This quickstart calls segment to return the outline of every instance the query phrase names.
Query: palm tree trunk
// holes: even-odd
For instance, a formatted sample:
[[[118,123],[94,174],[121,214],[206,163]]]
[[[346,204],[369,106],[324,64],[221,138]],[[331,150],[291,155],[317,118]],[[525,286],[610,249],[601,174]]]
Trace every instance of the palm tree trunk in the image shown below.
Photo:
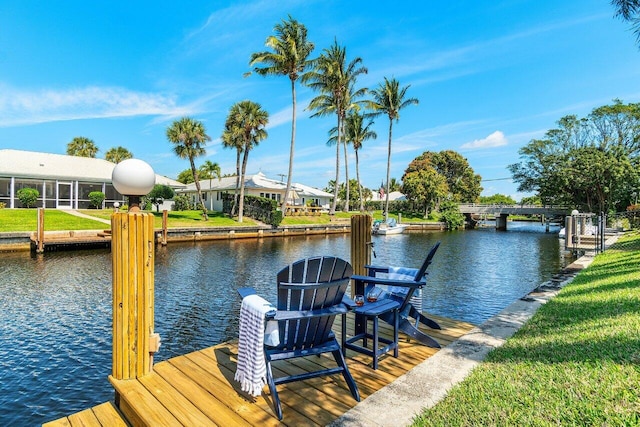
[[[233,205],[231,211],[231,217],[235,216],[238,208],[238,197],[240,186],[240,170],[241,154],[241,150],[237,148],[236,169],[236,184],[235,188]]]
[[[343,142],[345,161],[346,194],[345,207],[345,212],[349,212],[350,196],[350,187],[348,167],[348,159],[347,144],[346,140]],[[342,131],[342,135],[344,135],[344,116],[341,124],[343,128]]]
[[[202,210],[202,214],[205,221],[209,220],[208,219],[207,210],[203,199],[200,185],[199,178],[195,165],[194,160],[191,155],[189,158],[192,171],[194,178],[194,182],[196,186],[198,196],[200,205]]]
[[[281,209],[284,216],[286,212],[286,205],[291,187],[292,179],[292,171],[294,155],[295,138],[296,128],[296,101],[295,80],[291,80],[292,100],[292,124],[291,139],[290,150],[289,163],[286,188],[284,196],[284,199],[281,204]]]
[[[246,170],[246,167],[248,159],[248,150],[244,150],[242,165],[242,168],[240,180],[240,190],[239,201],[238,218],[238,222],[243,222],[244,195],[244,178]]]
[[[393,121],[390,116],[389,130],[388,149],[387,171],[386,174],[386,184],[385,207],[384,216],[385,222],[388,218],[389,212],[389,189],[390,175],[391,153],[392,131],[392,127]]]
[[[359,211],[362,212],[364,211],[363,199],[362,188],[360,181],[359,168],[359,163],[358,150],[354,148],[355,156],[356,175],[359,193]]]
[[[330,216],[335,214],[338,196],[339,186],[339,176],[340,154],[341,130],[340,124],[341,125],[340,115],[337,115],[338,119],[337,130],[338,128],[338,138],[336,146],[336,169],[335,182],[334,197],[330,211]]]

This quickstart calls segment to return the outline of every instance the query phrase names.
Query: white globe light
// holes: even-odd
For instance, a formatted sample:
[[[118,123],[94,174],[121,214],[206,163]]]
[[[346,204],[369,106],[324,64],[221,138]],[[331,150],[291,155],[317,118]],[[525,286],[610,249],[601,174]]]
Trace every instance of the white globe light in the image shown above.
[[[127,159],[117,164],[113,170],[112,175],[112,182],[114,187],[120,194],[128,196],[142,196],[148,194],[153,188],[155,184],[155,173],[149,164],[139,159]]]
[[[579,211],[574,209],[573,211],[572,209],[571,215],[573,216],[577,216],[579,213]]]

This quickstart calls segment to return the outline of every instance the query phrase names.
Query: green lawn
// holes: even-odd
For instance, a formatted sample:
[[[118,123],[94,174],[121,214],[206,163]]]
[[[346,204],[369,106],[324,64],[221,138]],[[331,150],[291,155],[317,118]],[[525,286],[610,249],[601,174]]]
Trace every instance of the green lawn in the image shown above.
[[[110,227],[102,222],[77,217],[60,210],[50,209],[45,210],[45,230],[50,231],[79,230],[98,230]],[[37,209],[0,209],[0,232],[33,232],[37,231]]]
[[[204,222],[200,211],[168,211],[168,228],[195,227],[218,227],[241,226],[253,226],[258,223],[248,217],[244,217],[242,223],[230,218],[219,212],[208,212],[209,220]],[[68,230],[104,229],[110,227],[103,223],[77,217],[62,210],[45,209],[45,230],[51,231]],[[29,231],[36,231],[37,225],[37,209],[0,209],[0,232]],[[333,217],[325,213],[318,216],[288,216],[283,219],[282,225],[298,225],[331,224]],[[113,211],[109,209],[100,210],[86,209],[79,212],[98,218],[109,220]],[[359,211],[347,212],[336,212],[333,219],[348,219]],[[424,218],[407,215],[402,215],[402,222],[425,222]],[[155,228],[162,228],[162,213],[153,211]],[[383,219],[382,211],[375,211],[370,213],[374,219]],[[391,213],[388,217],[398,219],[397,213]]]
[[[242,224],[230,218],[219,212],[208,212],[208,222],[203,219],[201,211],[168,211],[168,228],[195,227],[218,227],[241,226],[252,226],[257,224],[250,218],[244,216]],[[89,209],[80,211],[82,213],[104,219],[110,219],[111,215],[113,211],[109,209],[101,210],[96,210]],[[154,228],[162,228],[162,212],[158,212],[154,211],[144,211],[154,215]]]
[[[640,235],[636,234],[623,238],[612,248],[597,256],[591,266],[582,272],[553,299],[541,308],[532,319],[501,347],[491,352],[485,362],[475,369],[467,379],[452,389],[446,398],[432,409],[424,411],[414,422],[413,426],[474,426],[478,425],[549,426],[563,425],[580,426],[623,426],[640,425]]]

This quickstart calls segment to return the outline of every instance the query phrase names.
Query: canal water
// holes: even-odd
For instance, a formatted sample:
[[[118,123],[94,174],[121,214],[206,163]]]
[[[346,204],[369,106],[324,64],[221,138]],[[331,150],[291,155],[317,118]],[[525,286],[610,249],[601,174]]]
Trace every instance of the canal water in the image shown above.
[[[1,254],[0,260],[0,426],[36,425],[85,409],[114,398],[107,378],[111,370],[111,253],[103,250],[49,253],[35,256],[23,253]],[[251,286],[274,303],[276,294],[275,275],[279,269],[300,258],[319,255],[335,255],[350,259],[350,235],[334,235],[211,242],[194,244],[173,244],[157,250],[155,272],[155,328],[163,340],[156,362],[237,337],[239,303],[236,288]],[[429,247],[438,241],[442,243],[429,270],[428,283],[423,293],[424,311],[479,324],[548,279],[565,264],[556,232],[547,234],[541,225],[512,222],[508,232],[497,232],[493,228],[456,232],[410,233],[391,236],[373,236],[376,256],[374,264],[419,267]]]

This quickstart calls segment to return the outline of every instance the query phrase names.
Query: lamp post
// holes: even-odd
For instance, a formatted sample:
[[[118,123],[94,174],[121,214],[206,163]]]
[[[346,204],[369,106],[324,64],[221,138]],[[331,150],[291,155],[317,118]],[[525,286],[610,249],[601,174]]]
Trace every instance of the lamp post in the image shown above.
[[[125,380],[139,377],[151,372],[153,363],[153,354],[158,350],[160,342],[159,335],[154,333],[154,246],[153,215],[139,210],[140,197],[150,193],[155,183],[155,173],[147,163],[137,159],[129,159],[117,164],[112,173],[112,182],[116,190],[129,198],[129,212],[115,211],[111,217],[112,240],[113,294],[113,340],[112,377],[116,380]]]

